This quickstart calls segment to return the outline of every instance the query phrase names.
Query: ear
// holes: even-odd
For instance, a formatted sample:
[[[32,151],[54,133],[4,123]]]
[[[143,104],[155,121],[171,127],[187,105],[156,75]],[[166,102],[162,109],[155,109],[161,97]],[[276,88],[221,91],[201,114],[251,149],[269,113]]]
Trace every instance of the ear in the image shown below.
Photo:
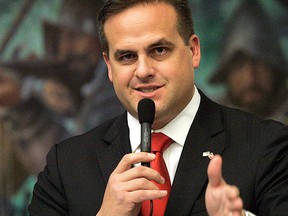
[[[110,62],[109,57],[104,51],[103,54],[102,54],[108,70],[108,76],[110,81],[113,82],[113,77],[112,73],[111,66]]]
[[[189,44],[191,52],[192,52],[192,56],[193,64],[194,68],[198,68],[200,64],[201,55],[200,46],[200,41],[197,35],[193,34],[190,38],[189,40]]]

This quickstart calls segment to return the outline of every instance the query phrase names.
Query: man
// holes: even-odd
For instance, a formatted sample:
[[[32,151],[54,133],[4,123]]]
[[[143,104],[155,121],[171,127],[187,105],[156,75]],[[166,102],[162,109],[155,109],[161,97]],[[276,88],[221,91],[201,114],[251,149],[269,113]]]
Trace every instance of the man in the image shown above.
[[[154,203],[168,195],[168,190],[160,190],[152,181],[161,185],[170,179],[163,179],[157,171],[145,166],[136,166],[141,162],[152,162],[156,156],[151,153],[139,152],[140,132],[137,109],[138,102],[144,98],[152,98],[156,106],[155,118],[152,127],[154,132],[161,132],[173,139],[173,143],[164,151],[164,157],[169,173],[172,186],[164,215],[239,215],[244,214],[243,208],[259,215],[283,215],[287,212],[288,160],[286,156],[288,143],[288,128],[278,122],[264,121],[247,113],[218,105],[210,100],[194,86],[194,69],[198,67],[200,62],[200,47],[199,38],[195,35],[188,1],[180,0],[148,1],[140,0],[113,0],[107,2],[99,14],[99,30],[104,51],[103,55],[108,68],[108,75],[113,84],[118,97],[128,112],[101,125],[88,133],[67,140],[52,148],[47,157],[47,166],[40,175],[34,190],[34,196],[29,208],[31,216],[36,215],[136,215],[145,210],[144,204],[147,199]],[[159,210],[159,206],[155,205],[153,210]]]
[[[215,84],[224,84],[227,89],[226,94],[222,97],[218,98],[219,103],[231,107],[236,107],[260,116],[264,118],[270,118],[288,124],[288,104],[287,95],[288,91],[287,86],[287,65],[280,46],[279,41],[274,29],[259,2],[255,0],[249,0],[242,3],[237,10],[228,24],[226,32],[223,39],[223,44],[221,56],[221,62],[215,73],[210,79],[210,83]]]

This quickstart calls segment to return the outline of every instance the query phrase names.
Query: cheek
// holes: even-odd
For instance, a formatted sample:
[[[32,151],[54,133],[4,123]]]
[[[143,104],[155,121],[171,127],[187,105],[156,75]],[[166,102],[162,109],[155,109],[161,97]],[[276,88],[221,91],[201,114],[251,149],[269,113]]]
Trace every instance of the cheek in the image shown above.
[[[130,69],[120,68],[116,66],[111,65],[111,68],[108,73],[109,78],[111,82],[112,82],[116,89],[121,89],[125,87],[128,87],[132,79],[132,77],[133,73],[128,70]]]
[[[117,82],[121,81],[121,78],[118,77],[122,77],[123,72],[122,74],[121,69],[122,68],[116,67],[118,66],[112,63],[114,62],[111,62],[107,64],[108,71],[108,75],[109,79],[111,82],[116,82],[117,80]]]

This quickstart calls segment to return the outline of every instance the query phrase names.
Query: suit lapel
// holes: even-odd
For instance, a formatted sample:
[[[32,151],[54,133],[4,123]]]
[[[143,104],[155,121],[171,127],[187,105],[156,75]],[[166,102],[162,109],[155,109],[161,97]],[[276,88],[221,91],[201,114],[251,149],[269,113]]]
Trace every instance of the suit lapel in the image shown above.
[[[203,152],[212,152],[215,154],[221,154],[224,148],[224,139],[219,106],[213,102],[200,92],[201,94],[201,101],[199,109],[193,123],[187,136],[180,160],[177,169],[174,181],[172,187],[172,189],[165,215],[189,215],[200,195],[205,191],[208,179],[207,176],[207,169],[210,159],[207,157],[203,156]],[[201,204],[204,210],[205,208],[204,198]]]
[[[126,113],[117,118],[110,128],[108,130],[103,139],[106,144],[105,144],[103,149],[97,153],[98,156],[100,169],[102,170],[102,174],[105,182],[107,184],[109,177],[120,161],[124,155],[131,152],[131,147],[129,137],[129,131],[127,122]]]

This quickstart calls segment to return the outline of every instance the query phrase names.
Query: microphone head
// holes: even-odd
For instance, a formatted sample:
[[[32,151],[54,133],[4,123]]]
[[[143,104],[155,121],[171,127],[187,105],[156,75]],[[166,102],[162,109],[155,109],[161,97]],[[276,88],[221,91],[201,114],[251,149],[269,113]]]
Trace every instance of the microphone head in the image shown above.
[[[155,105],[154,101],[148,98],[143,98],[145,99],[140,100],[138,104],[138,117],[140,124],[144,123],[144,122],[152,124],[154,122],[155,112]]]

